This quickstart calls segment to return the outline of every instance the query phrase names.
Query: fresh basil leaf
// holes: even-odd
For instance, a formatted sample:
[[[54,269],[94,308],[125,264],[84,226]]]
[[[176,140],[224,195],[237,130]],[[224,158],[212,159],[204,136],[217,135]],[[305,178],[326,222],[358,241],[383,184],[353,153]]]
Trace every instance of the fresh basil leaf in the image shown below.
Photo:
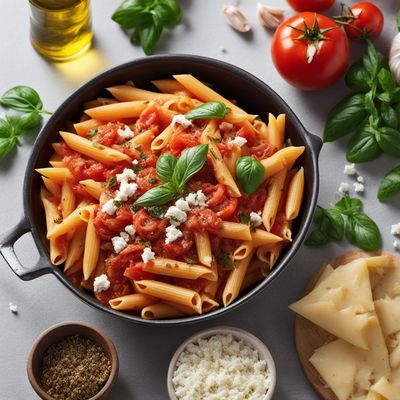
[[[159,157],[159,158],[156,165],[156,171],[158,176],[163,182],[167,182],[171,181],[175,166],[176,166],[177,160],[172,154],[164,154]]]
[[[182,15],[181,8],[179,4],[176,0],[159,0],[155,5],[151,13],[156,14],[162,22],[166,27],[172,27],[178,24],[181,20]]]
[[[349,215],[353,213],[361,212],[363,207],[362,202],[360,199],[355,198],[351,198],[347,195],[344,195],[335,205],[335,207],[340,210],[340,212],[346,215]]]
[[[351,65],[347,72],[345,76],[345,81],[347,86],[352,89],[357,91],[366,92],[370,91],[370,77],[365,67],[362,59],[360,59],[352,65]]]
[[[0,159],[5,157],[18,143],[18,138],[15,136],[11,136],[13,137],[0,137]]]
[[[387,173],[384,177],[379,186],[378,192],[377,196],[379,200],[384,200],[395,195],[400,192],[400,165],[399,165]]]
[[[320,229],[316,228],[318,229],[313,230],[308,237],[305,243],[306,245],[315,246],[319,246],[324,245],[330,242],[330,238],[325,232]]]
[[[381,87],[384,91],[389,93],[393,93],[397,86],[395,81],[390,70],[383,68],[382,67],[378,74],[378,81]]]
[[[375,81],[381,68],[388,68],[388,64],[382,54],[376,52],[374,45],[370,41],[368,44],[368,54],[363,57],[363,63],[366,70],[370,76],[371,82]]]
[[[140,34],[138,29],[134,29],[130,37],[130,42],[135,45],[140,45]]]
[[[185,118],[190,120],[199,119],[216,119],[225,118],[230,110],[224,103],[220,102],[206,102],[194,108],[185,114]]]
[[[386,103],[381,103],[380,112],[381,117],[386,126],[390,127],[394,129],[398,129],[399,125],[399,120],[396,112],[393,107]]]
[[[182,188],[189,179],[191,177],[202,169],[205,163],[207,157],[208,149],[208,145],[203,144],[185,150],[181,155],[178,160],[174,169],[172,177],[172,183],[178,188]]]
[[[340,211],[333,208],[323,209],[324,216],[320,224],[320,229],[328,235],[332,239],[337,240],[341,240],[344,235],[344,221]]]
[[[381,245],[381,238],[379,230],[377,226],[373,220],[369,218],[366,214],[362,213],[356,213],[352,215],[349,215],[347,221],[345,230],[347,240],[354,245],[362,249],[367,251],[371,251],[380,249]]]
[[[113,14],[111,18],[125,29],[129,29],[143,26],[151,20],[151,15],[145,10],[148,5],[148,0],[125,0],[116,10]]]
[[[24,114],[19,117],[19,120],[18,125],[21,130],[21,134],[29,132],[36,128],[41,124],[41,119],[42,121],[41,115],[37,112],[33,112],[28,114]]]
[[[18,111],[29,113],[34,111],[41,112],[42,110],[43,104],[38,93],[33,89],[27,86],[16,86],[6,91],[0,99],[0,104]]]
[[[391,155],[395,157],[400,158],[400,131],[389,127],[384,127],[379,128],[377,136],[376,134],[376,139],[381,149],[387,154]]]
[[[144,193],[140,198],[136,200],[135,205],[144,206],[160,206],[165,204],[172,200],[177,196],[177,192],[175,188],[169,183],[164,184],[151,189]]]
[[[154,49],[161,36],[163,30],[163,26],[161,22],[157,16],[153,14],[152,17],[151,22],[139,28],[140,39],[140,43],[146,55],[150,55]]]
[[[354,94],[349,96],[348,96],[338,103],[329,113],[324,132],[324,137],[323,135],[324,142],[334,141],[356,129],[364,120],[367,117],[368,113],[365,107],[364,94]]]
[[[378,144],[376,137],[377,132],[374,128],[367,124],[363,124],[357,131],[350,140],[346,156],[347,160],[351,162],[358,163],[370,161],[377,158],[382,152],[381,148]]]
[[[23,132],[21,128],[21,117],[19,116],[6,116],[5,118],[1,119],[0,120],[0,137],[4,137],[3,138],[16,136],[16,137],[20,136]]]
[[[250,195],[255,192],[265,179],[265,173],[263,165],[258,161],[249,156],[245,156],[238,159],[236,163],[236,174],[237,178],[243,189],[245,193]]]

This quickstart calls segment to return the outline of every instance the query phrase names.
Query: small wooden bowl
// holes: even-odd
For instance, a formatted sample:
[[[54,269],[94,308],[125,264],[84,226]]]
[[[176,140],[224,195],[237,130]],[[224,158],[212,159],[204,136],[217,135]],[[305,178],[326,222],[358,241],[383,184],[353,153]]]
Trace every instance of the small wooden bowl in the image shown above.
[[[100,345],[104,350],[108,356],[111,362],[111,370],[109,378],[101,390],[94,396],[87,400],[101,400],[105,399],[111,390],[118,376],[119,364],[118,355],[114,345],[105,333],[95,326],[84,322],[70,321],[72,322],[65,322],[52,326],[45,331],[36,339],[31,348],[27,362],[27,370],[28,378],[34,390],[43,400],[53,400],[55,399],[41,388],[41,372],[43,355],[50,346],[71,335],[77,334],[87,338]]]
[[[185,340],[177,349],[170,362],[167,377],[167,382],[168,392],[170,400],[178,400],[175,393],[175,389],[172,381],[177,362],[180,355],[186,348],[190,344],[202,339],[208,338],[215,335],[232,335],[235,339],[240,340],[255,349],[258,353],[261,359],[265,360],[267,365],[267,370],[270,376],[270,384],[263,400],[271,400],[275,391],[276,381],[276,367],[272,355],[264,343],[255,336],[244,330],[238,328],[225,326],[220,326],[203,330]]]

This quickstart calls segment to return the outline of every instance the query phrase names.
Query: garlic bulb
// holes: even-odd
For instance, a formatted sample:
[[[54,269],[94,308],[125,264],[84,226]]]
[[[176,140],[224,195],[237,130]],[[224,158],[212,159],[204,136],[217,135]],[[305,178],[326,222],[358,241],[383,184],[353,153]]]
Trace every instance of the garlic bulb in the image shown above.
[[[279,8],[268,6],[258,2],[258,14],[260,23],[267,29],[276,29],[279,25],[284,19],[284,10]]]
[[[393,39],[391,43],[390,51],[389,56],[389,63],[390,69],[394,78],[399,86],[400,84],[400,33],[398,33]]]
[[[223,11],[228,24],[238,31],[241,32],[247,32],[251,30],[251,26],[248,20],[247,19],[238,8],[232,5],[224,5]]]

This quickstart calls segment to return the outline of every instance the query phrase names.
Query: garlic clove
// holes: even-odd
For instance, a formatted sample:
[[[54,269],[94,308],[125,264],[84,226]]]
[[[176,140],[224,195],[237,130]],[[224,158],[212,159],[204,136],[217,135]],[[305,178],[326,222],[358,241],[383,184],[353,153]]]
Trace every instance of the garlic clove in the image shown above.
[[[396,82],[400,85],[400,33],[398,33],[393,39],[391,43],[390,51],[389,56],[389,66],[393,76]]]
[[[276,29],[279,25],[284,19],[284,10],[279,8],[275,7],[268,6],[258,2],[258,14],[260,23],[267,29]]]
[[[251,30],[251,26],[248,20],[247,19],[238,8],[232,5],[224,5],[223,10],[226,19],[229,25],[239,32],[247,32]]]

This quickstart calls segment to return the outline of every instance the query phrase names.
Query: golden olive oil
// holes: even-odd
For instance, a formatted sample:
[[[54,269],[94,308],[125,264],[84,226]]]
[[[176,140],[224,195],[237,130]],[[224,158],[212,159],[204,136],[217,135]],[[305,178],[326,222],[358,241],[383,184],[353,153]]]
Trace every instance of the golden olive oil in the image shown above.
[[[31,24],[31,39],[33,47],[43,56],[53,61],[68,61],[84,53],[90,48],[93,35],[91,24],[90,7],[90,0],[30,0],[31,12],[30,18]]]

